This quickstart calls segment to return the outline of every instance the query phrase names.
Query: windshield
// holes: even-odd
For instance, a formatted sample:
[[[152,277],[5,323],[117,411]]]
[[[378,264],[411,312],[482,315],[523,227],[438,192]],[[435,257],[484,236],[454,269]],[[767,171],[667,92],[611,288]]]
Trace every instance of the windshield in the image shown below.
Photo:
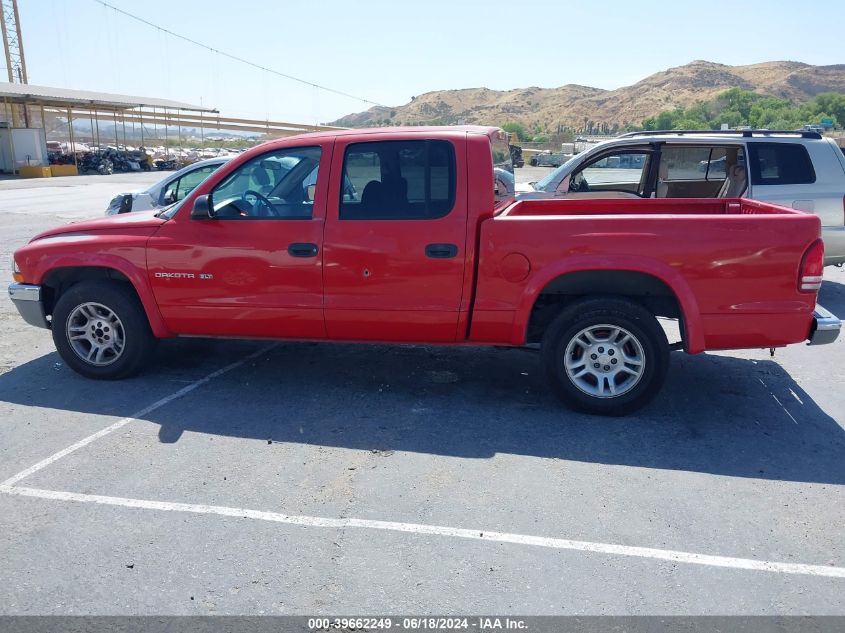
[[[534,189],[538,191],[544,190],[552,183],[558,183],[561,179],[563,174],[568,172],[571,167],[583,157],[583,154],[577,154],[555,169],[533,185]]]

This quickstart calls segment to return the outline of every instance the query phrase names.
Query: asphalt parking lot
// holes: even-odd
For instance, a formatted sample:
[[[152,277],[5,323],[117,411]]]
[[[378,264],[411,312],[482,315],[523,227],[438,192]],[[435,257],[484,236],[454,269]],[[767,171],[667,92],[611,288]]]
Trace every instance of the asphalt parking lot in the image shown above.
[[[796,345],[770,356],[767,350],[672,357],[673,367],[660,397],[639,414],[620,419],[591,418],[563,409],[547,389],[536,352],[517,350],[184,340],[163,342],[152,370],[123,382],[94,382],[78,376],[61,363],[48,332],[25,325],[3,291],[0,319],[0,614],[457,614],[845,614],[845,342],[814,348]],[[160,174],[0,182],[0,275],[10,280],[10,253],[34,234],[58,223],[102,214],[113,193],[154,182]],[[845,269],[827,269],[819,303],[841,316],[845,313]],[[543,169],[517,170],[517,180],[534,180]]]

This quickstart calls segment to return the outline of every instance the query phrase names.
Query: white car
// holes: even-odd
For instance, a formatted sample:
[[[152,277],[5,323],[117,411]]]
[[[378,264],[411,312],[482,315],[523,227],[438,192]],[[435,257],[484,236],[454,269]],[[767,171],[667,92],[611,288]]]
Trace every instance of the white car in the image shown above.
[[[814,213],[821,218],[826,265],[845,265],[845,155],[833,140],[812,131],[737,130],[733,131],[668,131],[632,133],[600,143],[573,157],[538,182],[517,185],[517,195],[524,198],[562,197],[573,198],[672,198],[745,197]]]
[[[187,166],[175,172],[169,173],[165,178],[146,189],[116,195],[109,204],[106,210],[106,215],[112,215],[134,211],[148,210],[170,205],[182,199],[211,174],[228,161],[230,157],[222,157],[200,161]]]

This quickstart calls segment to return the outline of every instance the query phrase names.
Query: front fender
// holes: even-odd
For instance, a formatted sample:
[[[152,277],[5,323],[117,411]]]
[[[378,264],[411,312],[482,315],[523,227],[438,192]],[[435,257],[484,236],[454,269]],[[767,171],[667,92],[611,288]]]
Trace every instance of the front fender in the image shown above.
[[[56,251],[55,253],[46,253],[36,259],[35,264],[31,269],[32,274],[27,276],[32,278],[34,283],[41,284],[48,274],[58,269],[67,268],[92,267],[112,269],[121,273],[128,279],[133,286],[140,300],[154,334],[158,338],[173,336],[166,326],[156,303],[145,268],[119,255],[111,253],[82,253],[64,254]]]
[[[553,280],[569,273],[592,271],[618,271],[643,273],[654,277],[661,281],[671,289],[675,296],[682,312],[686,346],[688,353],[699,353],[705,350],[703,328],[699,310],[695,296],[683,276],[669,265],[657,260],[633,256],[587,256],[569,257],[545,266],[531,275],[528,279],[517,308],[512,327],[511,342],[521,346],[527,339],[527,330],[533,306],[545,287]]]

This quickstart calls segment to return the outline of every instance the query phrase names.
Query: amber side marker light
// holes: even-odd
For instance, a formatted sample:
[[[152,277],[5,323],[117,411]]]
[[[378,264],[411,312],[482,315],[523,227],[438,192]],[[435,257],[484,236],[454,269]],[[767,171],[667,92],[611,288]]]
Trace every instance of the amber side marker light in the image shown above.
[[[12,264],[12,275],[15,282],[20,283],[24,283],[24,278],[17,263],[13,257]]]

